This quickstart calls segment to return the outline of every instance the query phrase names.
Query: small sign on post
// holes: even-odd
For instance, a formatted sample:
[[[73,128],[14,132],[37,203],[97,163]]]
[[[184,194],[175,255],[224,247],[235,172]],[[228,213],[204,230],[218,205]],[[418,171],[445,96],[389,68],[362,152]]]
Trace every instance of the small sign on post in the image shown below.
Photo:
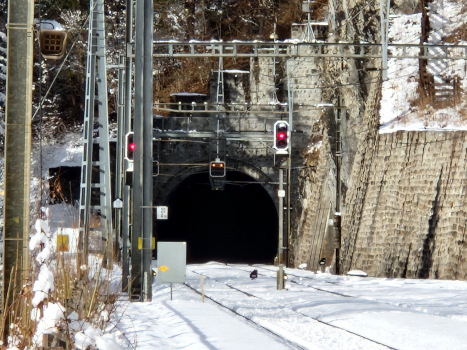
[[[122,209],[123,207],[123,201],[119,198],[117,198],[113,203],[113,207],[116,209]]]
[[[156,213],[157,211],[157,220],[167,220],[168,218],[168,207],[166,206],[157,206]]]
[[[160,283],[184,283],[186,280],[186,242],[157,242],[157,262],[158,266],[157,281]]]
[[[69,236],[67,235],[61,234],[57,234],[56,239],[57,246],[56,251],[59,252],[68,252],[69,250]]]

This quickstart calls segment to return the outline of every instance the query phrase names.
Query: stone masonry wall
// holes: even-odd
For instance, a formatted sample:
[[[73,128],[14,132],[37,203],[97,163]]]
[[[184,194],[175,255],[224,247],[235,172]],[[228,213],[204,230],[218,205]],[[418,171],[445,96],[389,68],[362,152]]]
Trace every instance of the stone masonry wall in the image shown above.
[[[364,186],[356,181],[351,181],[357,195],[348,199],[347,206],[349,210],[360,203],[361,195],[365,198],[362,210],[363,215],[358,225],[354,225],[353,217],[347,217],[346,225],[343,236],[343,253],[345,270],[357,268],[363,270],[372,276],[387,277],[465,279],[467,275],[465,230],[467,221],[467,176],[466,172],[467,160],[467,152],[465,146],[467,132],[399,132],[392,134],[383,134],[379,136],[375,154],[370,161],[371,165],[361,164],[369,170],[368,183]]]

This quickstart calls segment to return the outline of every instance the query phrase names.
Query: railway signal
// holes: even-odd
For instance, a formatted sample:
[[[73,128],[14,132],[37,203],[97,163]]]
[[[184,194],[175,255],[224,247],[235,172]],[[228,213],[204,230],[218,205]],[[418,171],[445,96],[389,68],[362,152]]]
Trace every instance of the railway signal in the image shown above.
[[[274,148],[279,151],[287,151],[288,147],[289,140],[288,139],[288,123],[284,121],[277,121],[274,125]]]
[[[133,132],[129,132],[126,136],[125,149],[125,159],[132,162],[133,160],[134,162],[134,152],[136,148],[136,146],[134,142],[134,134]]]
[[[289,131],[288,133],[289,124],[284,121],[277,121],[274,125],[274,144],[273,148],[277,151],[274,154],[274,166],[279,167],[283,166],[283,164],[289,157]]]
[[[216,157],[215,161],[211,162],[210,161],[209,170],[209,177],[212,190],[224,190],[226,177],[226,165],[224,161],[220,161],[220,159]]]
[[[221,161],[217,158],[216,157],[216,161],[211,162],[210,165],[210,176],[213,177],[225,177],[226,173],[225,168],[225,162]]]

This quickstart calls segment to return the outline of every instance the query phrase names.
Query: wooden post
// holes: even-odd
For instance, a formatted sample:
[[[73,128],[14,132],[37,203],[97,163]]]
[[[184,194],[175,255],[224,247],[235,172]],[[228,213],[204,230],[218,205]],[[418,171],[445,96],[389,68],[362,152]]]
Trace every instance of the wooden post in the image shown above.
[[[205,276],[201,275],[201,287],[202,301],[204,304],[204,277]]]

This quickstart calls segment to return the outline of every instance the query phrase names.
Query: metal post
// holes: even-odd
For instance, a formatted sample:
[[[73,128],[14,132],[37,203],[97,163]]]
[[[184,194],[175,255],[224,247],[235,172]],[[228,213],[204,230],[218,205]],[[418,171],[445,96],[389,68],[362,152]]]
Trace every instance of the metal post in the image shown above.
[[[283,290],[284,288],[284,266],[283,264],[279,264],[277,274],[277,289],[279,290]]]
[[[279,167],[279,182],[278,205],[278,216],[279,220],[278,231],[278,265],[283,264],[283,197],[281,192],[283,191],[283,169]]]
[[[288,136],[289,142],[289,158],[287,164],[287,227],[285,245],[287,249],[286,252],[286,256],[285,265],[288,266],[289,254],[289,240],[291,236],[291,208],[290,204],[291,196],[291,176],[292,140],[291,133],[293,129],[293,80],[291,76],[290,66],[291,60],[288,60],[287,63],[288,90],[289,124]]]
[[[142,237],[142,212],[141,207],[143,203],[142,173],[143,147],[143,79],[144,53],[144,0],[136,0],[136,20],[135,24],[136,30],[135,51],[134,98],[134,120],[133,125],[135,149],[134,154],[133,189],[133,212],[132,235],[132,243],[131,256],[132,260],[131,269],[133,294],[141,295],[142,289],[142,250],[138,250],[138,239]]]
[[[152,207],[153,197],[153,101],[153,40],[153,0],[144,0],[144,59],[143,102],[143,189],[143,206],[149,206],[149,209],[143,209],[143,270],[146,277],[143,300],[148,301],[152,301],[152,272],[151,268],[152,254],[153,220],[153,211]]]
[[[124,128],[125,134],[131,131],[131,118],[132,112],[131,108],[132,94],[132,60],[131,56],[133,52],[132,43],[133,11],[133,0],[127,0],[126,13],[126,47],[125,70],[125,107]],[[128,249],[130,225],[130,186],[124,185],[123,189],[122,228],[122,290],[127,292],[131,295],[130,287],[128,283],[129,279],[129,268]],[[125,168],[128,168],[128,161],[125,161]]]
[[[90,216],[91,196],[91,186],[87,184],[92,181],[92,169],[93,147],[94,113],[95,99],[95,90],[96,60],[95,49],[92,44],[93,38],[93,26],[94,2],[90,0],[90,15],[88,29],[88,45],[87,50],[85,100],[84,120],[83,131],[83,144],[80,199],[80,227],[78,243],[78,258],[77,271],[81,276],[83,272],[80,268],[83,264],[87,264],[88,248],[88,239],[90,228]]]
[[[123,64],[126,57],[120,55],[119,60],[118,83],[118,94],[117,117],[117,123],[118,127],[117,132],[116,163],[115,188],[115,197],[121,199],[122,197],[122,188],[123,166],[123,159],[124,149],[123,149],[125,133],[124,132],[124,100],[125,102],[124,93],[124,68]],[[115,218],[116,240],[115,248],[118,253],[118,251],[121,235],[121,224],[122,212],[120,208],[115,211]]]
[[[341,128],[342,110],[341,111],[342,99],[340,95],[338,98],[338,107],[335,111],[336,121],[336,149],[335,153],[336,163],[336,213],[334,217],[334,221],[336,240],[338,241],[338,245],[335,249],[335,256],[336,260],[335,269],[336,274],[339,274],[339,267],[340,261],[339,261],[341,241],[341,177],[342,150]]]
[[[112,209],[109,142],[108,123],[108,109],[105,46],[105,38],[104,7],[103,0],[91,0],[90,5],[90,14],[87,55],[85,101],[85,110],[83,132],[83,146],[82,169],[80,183],[80,202],[79,253],[78,257],[82,260],[77,264],[79,274],[84,278],[84,272],[79,267],[83,264],[87,264],[89,231],[101,231],[102,240],[110,240],[104,245],[108,248],[105,254],[105,266],[111,268],[113,240],[112,232]],[[90,212],[100,213],[101,221],[101,227],[90,228]],[[99,204],[95,205],[91,203],[91,188],[99,189]],[[99,182],[92,182],[92,168],[99,170]],[[99,151],[99,160],[93,160],[93,153],[94,143]],[[94,114],[97,100],[97,115]]]
[[[13,289],[11,295],[18,294],[29,277],[29,258],[28,251],[29,233],[30,171],[31,137],[32,95],[33,40],[33,26],[34,0],[16,0],[8,2],[8,25],[6,99],[5,175],[4,214],[3,282],[2,293],[3,297],[7,295],[13,267],[20,270],[12,284]],[[7,330],[9,325],[5,324],[3,344],[6,343]],[[3,313],[8,307],[14,298],[10,298],[7,305],[3,305]]]
[[[388,59],[387,55],[388,47],[388,34],[389,20],[388,20],[390,8],[390,0],[384,0],[380,0],[380,9],[381,31],[381,39],[382,71],[383,81],[386,81],[388,79],[387,74],[387,69]],[[386,14],[385,11],[385,6],[386,8]],[[386,1],[386,5],[384,2]]]

